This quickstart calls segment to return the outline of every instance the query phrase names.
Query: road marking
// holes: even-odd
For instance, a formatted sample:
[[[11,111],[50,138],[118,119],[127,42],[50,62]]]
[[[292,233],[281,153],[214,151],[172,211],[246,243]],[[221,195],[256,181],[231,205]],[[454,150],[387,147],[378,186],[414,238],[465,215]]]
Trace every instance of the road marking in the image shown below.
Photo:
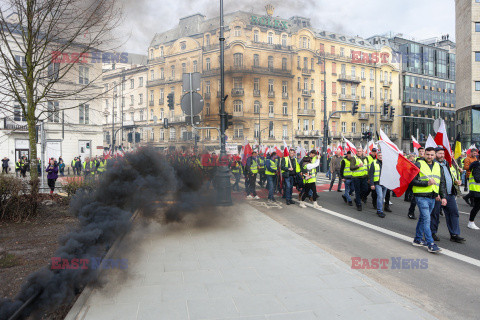
[[[466,214],[466,215],[470,215],[470,213],[459,211],[459,213]]]
[[[323,208],[313,208],[313,205],[308,203],[304,203],[308,206],[312,208],[317,210],[322,211],[331,215],[342,219],[348,221],[352,222],[365,227],[382,233],[410,243],[412,243],[414,239],[410,237],[401,234],[369,223],[347,216],[341,214],[331,210]],[[462,254],[460,254],[450,250],[442,248],[441,253],[452,258],[471,264],[475,266],[480,267],[480,260],[475,259]]]

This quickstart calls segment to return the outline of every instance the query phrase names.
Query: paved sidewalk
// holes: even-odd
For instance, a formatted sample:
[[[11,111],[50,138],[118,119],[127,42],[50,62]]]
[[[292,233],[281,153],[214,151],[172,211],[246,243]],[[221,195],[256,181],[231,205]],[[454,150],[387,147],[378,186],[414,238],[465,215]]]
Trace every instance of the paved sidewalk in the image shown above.
[[[127,255],[129,275],[120,281],[114,271],[107,270],[103,275],[109,282],[101,289],[94,289],[83,305],[80,298],[66,319],[104,320],[111,319],[242,319],[246,320],[267,319],[291,319],[295,320],[312,319],[435,319],[412,303],[379,285],[305,239],[279,224],[247,204],[238,204],[224,212],[228,218],[215,227],[189,228],[182,226],[151,226],[139,236],[132,234],[122,241],[138,242],[138,246]]]

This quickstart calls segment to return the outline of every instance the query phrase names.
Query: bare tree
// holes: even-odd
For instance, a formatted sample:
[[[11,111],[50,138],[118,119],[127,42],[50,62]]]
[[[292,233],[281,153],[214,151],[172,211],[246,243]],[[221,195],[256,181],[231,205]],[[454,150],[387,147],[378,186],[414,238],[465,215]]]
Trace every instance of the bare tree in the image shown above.
[[[46,117],[45,113],[52,111],[47,108],[48,102],[66,100],[82,103],[99,97],[98,83],[101,79],[101,73],[93,75],[86,74],[85,65],[102,56],[102,52],[112,52],[118,48],[118,40],[113,34],[121,19],[122,8],[113,0],[1,0],[0,8],[0,111],[18,116],[20,110],[27,123],[30,150],[31,168],[30,172],[32,181],[38,181],[36,139],[36,124]],[[13,104],[18,105],[20,109],[14,110]],[[78,105],[68,106],[68,108],[78,107]]]

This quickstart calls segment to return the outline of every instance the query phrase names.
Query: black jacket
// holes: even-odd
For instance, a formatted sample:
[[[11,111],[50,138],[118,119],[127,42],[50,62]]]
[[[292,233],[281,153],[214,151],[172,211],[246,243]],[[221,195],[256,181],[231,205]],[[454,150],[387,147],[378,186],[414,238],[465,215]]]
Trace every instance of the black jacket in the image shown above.
[[[289,159],[292,167],[294,169],[291,171],[289,171],[290,165],[287,166],[286,163],[286,157],[282,157],[284,158],[281,158],[281,170],[283,171],[282,176],[285,177],[294,176],[298,173],[296,173],[296,168],[297,160],[294,156],[293,160],[291,159]]]
[[[436,192],[426,193],[415,193],[414,195],[418,197],[436,198],[438,194],[443,199],[445,198],[446,194],[446,182],[443,170],[440,167],[441,176],[439,190],[439,194],[435,193]],[[428,181],[419,180],[419,174],[417,174],[417,175],[412,181],[412,186],[425,187],[429,186],[428,185]],[[422,158],[415,163],[415,165],[419,168],[421,167],[420,162],[421,161],[427,162]],[[434,161],[430,167],[432,167],[435,162]]]

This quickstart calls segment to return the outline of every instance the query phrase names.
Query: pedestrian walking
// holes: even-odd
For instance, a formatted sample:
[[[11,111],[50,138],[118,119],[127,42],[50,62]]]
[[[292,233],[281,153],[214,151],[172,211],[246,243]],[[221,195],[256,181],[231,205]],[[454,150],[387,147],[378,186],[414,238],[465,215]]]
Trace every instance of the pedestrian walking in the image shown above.
[[[355,192],[355,203],[358,211],[362,211],[362,201],[366,203],[368,191],[368,161],[367,157],[365,157],[361,148],[359,148],[357,152],[357,156],[353,157],[350,163],[350,169],[352,173],[352,179]]]
[[[421,170],[412,181],[413,188],[412,189],[420,212],[417,224],[415,237],[412,243],[415,246],[426,246],[431,253],[439,253],[441,250],[434,242],[431,231],[430,222],[430,217],[435,205],[435,201],[440,201],[444,207],[447,203],[445,196],[445,178],[442,169],[438,163],[434,162],[435,156],[435,150],[432,146],[425,149],[425,157],[418,160],[415,164]]]
[[[445,159],[445,150],[441,147],[436,148],[436,157],[435,161],[439,164],[442,169],[445,178],[446,194],[445,196],[447,201],[446,206],[441,206],[440,202],[436,201],[434,208],[431,214],[431,218],[430,227],[434,241],[440,241],[437,235],[438,227],[440,223],[440,211],[443,209],[445,216],[447,227],[449,231],[451,241],[459,243],[462,243],[466,240],[460,236],[459,217],[457,204],[456,202],[457,190],[455,186],[459,186],[461,182],[455,167],[449,165]]]
[[[255,190],[256,186],[256,179],[258,172],[258,167],[257,152],[253,150],[252,154],[247,160],[245,168],[246,180],[246,189],[247,199],[260,199],[257,195]]]
[[[470,171],[469,184],[469,188],[472,195],[473,203],[473,207],[471,210],[469,219],[468,228],[475,230],[479,230],[480,228],[475,225],[474,221],[476,216],[480,209],[480,166],[479,157],[477,154],[477,160],[471,163],[468,169]]]
[[[58,166],[53,158],[52,157],[49,161],[49,165],[47,166],[46,171],[48,173],[47,177],[48,185],[50,189],[50,195],[52,195],[54,191],[55,187],[55,183],[58,177]]]
[[[64,176],[64,173],[65,165],[63,161],[63,159],[59,158],[58,166],[59,168],[59,172],[62,177]]]
[[[381,151],[378,151],[375,160],[371,163],[369,171],[369,175],[370,187],[371,189],[376,195],[375,199],[376,203],[375,207],[377,211],[377,215],[381,218],[384,218],[385,216],[383,208],[384,203],[387,190],[387,188],[380,184],[380,179],[383,161],[382,163],[382,155]]]
[[[351,151],[347,151],[346,156],[342,159],[340,171],[341,178],[345,185],[345,191],[343,195],[342,196],[343,199],[349,206],[353,206],[353,201],[352,203],[351,195],[354,189],[352,179],[352,173],[350,168],[351,166],[351,162],[353,158]]]
[[[9,168],[9,160],[10,162],[9,158],[5,157],[2,160],[2,174],[8,174]]]
[[[296,157],[296,152],[293,148],[289,150],[289,156],[281,158],[281,173],[284,180],[285,190],[285,197],[287,206],[288,205],[296,203],[292,200],[293,186],[295,182],[295,177],[301,172],[301,168]]]
[[[334,155],[332,158],[331,156],[330,165],[331,181],[329,189],[331,192],[338,175],[338,183],[337,192],[341,192],[342,180],[340,172],[342,160],[341,152],[337,150]]]
[[[310,156],[306,156],[303,160],[303,165],[302,172],[304,179],[304,185],[305,185],[303,194],[300,203],[300,207],[306,208],[304,201],[308,197],[310,190],[312,193],[312,200],[314,208],[322,208],[318,205],[317,201],[316,180],[316,174],[320,161],[320,157],[315,157],[315,162],[312,163],[312,159]]]
[[[238,156],[235,156],[230,166],[231,171],[234,176],[234,183],[232,187],[232,191],[240,191],[239,183],[240,181],[243,170],[241,162],[241,158],[237,155]]]
[[[265,161],[265,173],[267,181],[268,197],[268,201],[275,201],[274,194],[274,189],[276,185],[277,172],[278,172],[277,160],[278,154],[277,156],[276,152],[272,152],[271,155],[267,156],[267,158]]]

